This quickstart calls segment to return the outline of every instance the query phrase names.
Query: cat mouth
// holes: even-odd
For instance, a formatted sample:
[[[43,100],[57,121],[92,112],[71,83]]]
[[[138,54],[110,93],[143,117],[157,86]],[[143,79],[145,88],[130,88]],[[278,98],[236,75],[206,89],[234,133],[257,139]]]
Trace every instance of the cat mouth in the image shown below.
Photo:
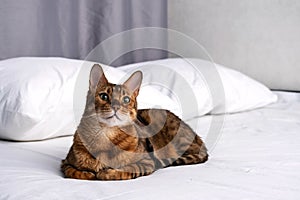
[[[115,118],[121,121],[121,119],[116,115],[118,114],[113,114],[113,115],[105,119],[111,119],[115,117],[117,117]]]

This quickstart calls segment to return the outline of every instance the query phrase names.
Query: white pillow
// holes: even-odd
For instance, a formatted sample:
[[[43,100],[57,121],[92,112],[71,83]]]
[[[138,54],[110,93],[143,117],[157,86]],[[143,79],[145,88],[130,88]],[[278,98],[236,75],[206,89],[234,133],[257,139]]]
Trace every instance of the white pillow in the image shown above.
[[[16,58],[0,61],[0,138],[4,139],[21,141],[36,140],[41,140],[66,135],[72,135],[76,128],[78,120],[75,120],[73,108],[73,98],[75,98],[75,107],[76,113],[80,115],[83,111],[87,92],[89,71],[94,63],[84,61],[61,58]],[[176,107],[172,100],[155,89],[145,85],[145,91],[142,87],[139,97],[141,108],[153,107],[161,104],[164,109],[171,109]],[[110,82],[116,83],[128,76],[125,72],[103,65],[105,74]],[[81,69],[88,72],[87,76],[83,78],[84,82],[77,81],[78,75]],[[76,83],[80,88],[74,89]],[[148,93],[152,95],[150,99]]]
[[[239,72],[214,63],[199,59],[189,59],[174,58],[133,64],[121,67],[121,69],[128,72],[137,70],[138,69],[144,72],[144,83],[147,83],[155,87],[178,103],[182,111],[183,119],[188,119],[206,114],[219,114],[240,112],[265,106],[276,101],[278,97],[266,87],[260,83]]]

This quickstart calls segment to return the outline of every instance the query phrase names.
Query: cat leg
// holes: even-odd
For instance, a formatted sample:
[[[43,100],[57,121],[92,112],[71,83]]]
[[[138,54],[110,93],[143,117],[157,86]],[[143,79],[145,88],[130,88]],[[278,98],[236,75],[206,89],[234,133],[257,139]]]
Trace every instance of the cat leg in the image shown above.
[[[61,169],[64,174],[66,178],[72,178],[79,179],[92,180],[96,179],[96,177],[95,172],[100,171],[103,167],[99,161],[99,160],[95,159],[86,149],[81,146],[77,145],[78,146],[72,146],[65,160],[63,160],[61,165]]]
[[[61,169],[67,179],[68,178],[80,179],[87,180],[95,180],[96,178],[96,174],[90,171],[85,171],[79,170],[73,166],[69,164],[68,164],[66,160],[63,160],[62,162]]]
[[[155,165],[153,160],[151,159],[144,159],[136,163],[130,164],[120,168],[116,169],[106,169],[102,170],[97,173],[97,179],[104,180],[127,180],[137,178],[137,177],[149,175],[155,171]]]
[[[200,157],[199,154],[191,154],[187,155],[184,155],[180,157],[175,161],[172,164],[172,166],[185,165],[189,165],[194,164],[203,163],[208,160],[208,155],[207,155],[204,157]]]
[[[193,146],[196,144],[191,145],[191,147],[180,157],[172,163],[172,166],[185,165],[202,163],[206,162],[208,159],[208,155],[207,150],[203,142],[200,146],[196,149],[199,149],[195,151],[195,147]]]

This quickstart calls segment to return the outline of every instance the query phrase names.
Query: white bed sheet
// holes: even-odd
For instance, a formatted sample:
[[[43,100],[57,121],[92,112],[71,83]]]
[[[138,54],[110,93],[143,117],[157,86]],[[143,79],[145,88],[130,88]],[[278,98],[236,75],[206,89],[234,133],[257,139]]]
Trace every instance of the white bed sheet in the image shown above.
[[[236,114],[226,115],[221,134],[214,148],[210,150],[210,159],[204,164],[174,167],[162,169],[149,176],[127,181],[87,181],[67,179],[63,178],[60,169],[60,162],[66,155],[72,142],[72,137],[66,137],[36,142],[16,142],[0,141],[0,199],[18,200],[23,199],[98,199],[104,200],[153,199],[157,200],[162,199],[207,199],[211,200],[222,199],[239,200],[243,199],[276,200],[300,200],[300,192],[300,94],[279,92],[279,102],[261,109]],[[209,127],[210,116],[200,118],[199,133]]]

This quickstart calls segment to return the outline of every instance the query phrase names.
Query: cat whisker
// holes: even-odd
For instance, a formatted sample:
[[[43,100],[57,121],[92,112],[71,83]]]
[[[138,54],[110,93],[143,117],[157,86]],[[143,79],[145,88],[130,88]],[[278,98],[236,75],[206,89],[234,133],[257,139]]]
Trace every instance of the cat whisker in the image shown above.
[[[96,114],[89,114],[91,115],[85,115],[81,117],[83,118],[91,118],[96,116]]]

